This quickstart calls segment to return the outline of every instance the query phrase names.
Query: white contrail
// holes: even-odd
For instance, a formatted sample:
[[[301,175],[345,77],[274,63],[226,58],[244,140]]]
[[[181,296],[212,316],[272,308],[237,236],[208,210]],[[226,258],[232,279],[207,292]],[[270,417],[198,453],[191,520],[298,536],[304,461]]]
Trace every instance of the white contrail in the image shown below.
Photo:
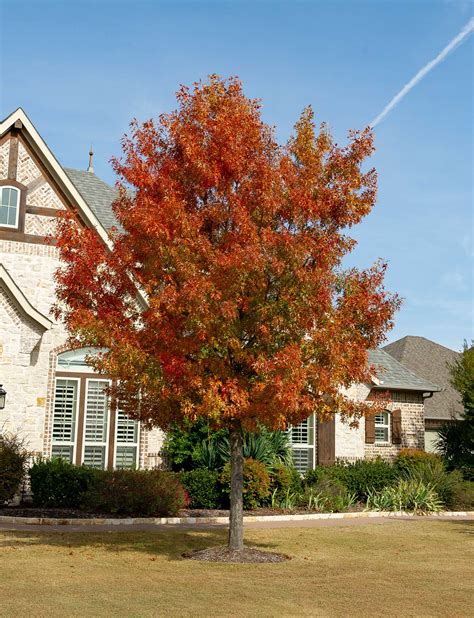
[[[437,65],[445,59],[451,51],[455,49],[474,30],[474,17],[468,22],[460,32],[435,58],[424,66],[400,91],[387,105],[383,110],[370,124],[373,129],[408,93],[415,85]]]

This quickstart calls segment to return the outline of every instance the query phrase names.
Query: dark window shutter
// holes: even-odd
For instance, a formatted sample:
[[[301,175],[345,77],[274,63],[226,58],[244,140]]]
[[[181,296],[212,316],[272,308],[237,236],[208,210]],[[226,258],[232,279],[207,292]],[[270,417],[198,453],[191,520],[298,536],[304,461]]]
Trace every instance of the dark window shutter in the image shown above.
[[[365,417],[365,442],[369,444],[375,443],[375,419],[373,415],[369,415]]]
[[[332,465],[335,461],[335,417],[333,414],[332,418],[325,421],[318,421],[317,434],[317,455],[318,465]]]
[[[401,416],[401,411],[402,410],[398,409],[391,412],[391,426],[392,440],[391,440],[393,444],[402,444]]]

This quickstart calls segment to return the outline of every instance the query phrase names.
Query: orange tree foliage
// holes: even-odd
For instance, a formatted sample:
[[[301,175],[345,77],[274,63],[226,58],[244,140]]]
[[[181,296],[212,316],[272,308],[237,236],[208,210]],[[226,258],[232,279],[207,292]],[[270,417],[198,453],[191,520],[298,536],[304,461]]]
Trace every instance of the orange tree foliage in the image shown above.
[[[341,261],[355,244],[346,232],[372,210],[376,197],[376,170],[364,171],[361,166],[374,149],[371,131],[351,132],[346,148],[335,145],[325,124],[316,131],[311,108],[304,110],[287,145],[278,145],[272,129],[262,122],[259,102],[244,97],[240,80],[212,77],[207,82],[177,91],[178,110],[142,124],[131,123],[131,136],[123,138],[123,158],[112,161],[120,178],[119,197],[113,207],[121,228],[112,233],[114,249],[108,250],[92,230],[79,228],[70,218],[59,223],[58,244],[63,265],[56,276],[59,301],[55,313],[66,322],[72,345],[104,347],[109,351],[90,361],[116,381],[114,389],[125,411],[148,424],[167,428],[173,421],[206,417],[217,427],[237,418],[249,430],[258,422],[274,429],[297,423],[316,411],[322,418],[336,411],[355,418],[366,411],[365,404],[348,400],[340,390],[356,382],[371,382],[366,350],[381,344],[400,300],[384,290],[383,281],[386,265],[380,262],[363,271],[342,268]],[[136,301],[137,286],[148,300],[145,309]]]

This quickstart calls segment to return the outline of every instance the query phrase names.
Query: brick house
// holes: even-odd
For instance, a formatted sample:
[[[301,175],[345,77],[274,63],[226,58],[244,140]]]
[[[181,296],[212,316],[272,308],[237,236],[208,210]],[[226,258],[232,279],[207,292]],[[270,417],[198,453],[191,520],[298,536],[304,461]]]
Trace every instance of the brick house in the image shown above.
[[[72,170],[61,166],[24,112],[20,108],[0,123],[0,381],[7,392],[6,406],[0,413],[0,425],[3,431],[19,432],[26,440],[31,451],[44,456],[58,455],[78,464],[84,463],[98,467],[135,467],[150,468],[160,464],[160,451],[163,435],[159,430],[146,431],[109,403],[106,392],[107,378],[92,372],[84,361],[90,350],[68,350],[65,345],[66,335],[63,326],[52,318],[50,311],[54,301],[54,273],[59,265],[57,250],[45,237],[54,234],[56,218],[62,210],[74,211],[80,225],[94,228],[105,244],[110,242],[106,231],[115,223],[111,205],[117,192],[94,174],[91,162],[88,171]],[[392,401],[385,412],[372,419],[362,420],[358,429],[351,429],[336,417],[332,422],[319,423],[312,417],[290,431],[296,465],[301,470],[339,458],[353,459],[376,456],[393,457],[401,447],[424,448],[424,400],[438,390],[436,385],[420,378],[383,351],[375,350],[370,353],[370,361],[379,367],[372,385],[355,385],[348,391],[347,396],[364,399],[377,390],[390,391]]]
[[[414,336],[406,336],[386,346],[382,349],[418,375],[437,384],[440,388],[439,392],[435,392],[432,397],[426,401],[424,410],[425,424],[425,450],[433,451],[440,427],[445,423],[454,422],[462,417],[464,411],[460,395],[452,386],[449,366],[460,359],[461,354],[424,337]]]

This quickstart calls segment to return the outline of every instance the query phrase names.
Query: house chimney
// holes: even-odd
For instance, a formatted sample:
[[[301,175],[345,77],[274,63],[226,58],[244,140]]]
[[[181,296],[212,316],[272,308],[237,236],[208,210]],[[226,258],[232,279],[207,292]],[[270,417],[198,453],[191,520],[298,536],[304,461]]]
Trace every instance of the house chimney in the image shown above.
[[[93,174],[94,173],[93,162],[93,156],[94,154],[92,148],[92,144],[90,149],[89,156],[89,165],[87,169],[87,171]]]

